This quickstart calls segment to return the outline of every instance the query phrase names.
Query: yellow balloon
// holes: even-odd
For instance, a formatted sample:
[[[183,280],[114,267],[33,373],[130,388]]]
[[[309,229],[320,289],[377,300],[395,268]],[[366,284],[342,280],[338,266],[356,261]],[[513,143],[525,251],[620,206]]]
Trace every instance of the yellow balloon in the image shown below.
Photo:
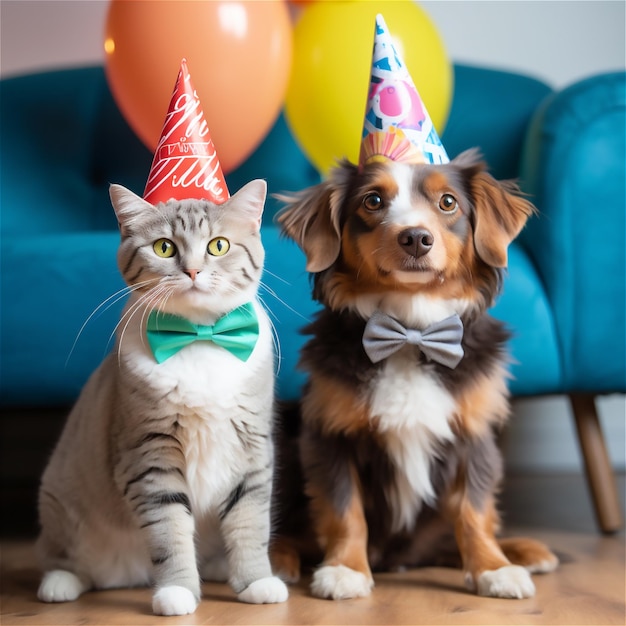
[[[376,13],[382,13],[398,51],[410,73],[437,131],[441,135],[448,116],[453,86],[453,71],[437,29],[424,11],[413,0],[396,0],[384,1],[355,0],[351,1],[318,2],[305,6],[295,27],[291,75],[285,101],[285,115],[292,131],[306,155],[324,175],[339,158],[347,157],[352,163],[357,163],[369,84]]]

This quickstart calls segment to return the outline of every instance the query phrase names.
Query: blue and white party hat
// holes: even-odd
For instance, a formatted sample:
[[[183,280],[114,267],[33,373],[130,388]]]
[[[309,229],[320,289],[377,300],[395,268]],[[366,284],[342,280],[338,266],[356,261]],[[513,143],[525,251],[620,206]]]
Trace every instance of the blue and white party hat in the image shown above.
[[[372,162],[389,160],[399,162],[440,164],[449,162],[449,158],[441,142],[426,108],[403,61],[396,50],[382,15],[376,16],[376,23],[370,82],[359,159],[360,167]]]

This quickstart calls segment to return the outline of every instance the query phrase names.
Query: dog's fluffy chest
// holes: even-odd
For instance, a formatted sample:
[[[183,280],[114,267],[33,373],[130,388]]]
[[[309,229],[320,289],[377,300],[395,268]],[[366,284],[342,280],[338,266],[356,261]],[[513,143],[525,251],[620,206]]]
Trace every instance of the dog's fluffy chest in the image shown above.
[[[451,394],[443,387],[430,367],[417,362],[413,348],[407,347],[387,359],[372,385],[370,400],[371,421],[385,442],[385,447],[396,470],[395,484],[389,494],[394,530],[411,527],[422,502],[433,503],[435,495],[430,479],[431,462],[439,447],[454,438],[450,423],[455,411],[455,401]]]

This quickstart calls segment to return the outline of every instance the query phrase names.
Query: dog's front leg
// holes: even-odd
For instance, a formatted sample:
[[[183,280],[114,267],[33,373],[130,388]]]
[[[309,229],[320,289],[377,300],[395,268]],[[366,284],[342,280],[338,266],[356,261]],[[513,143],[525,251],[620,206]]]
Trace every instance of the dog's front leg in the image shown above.
[[[450,499],[455,503],[451,511],[454,518],[455,534],[462,557],[466,584],[471,589],[476,591],[479,595],[504,598],[527,598],[535,595],[535,588],[530,575],[526,568],[513,564],[506,558],[495,537],[498,525],[498,517],[493,496],[489,495],[480,507],[474,507],[468,494],[462,493]]]
[[[368,596],[373,586],[373,581],[367,558],[367,529],[360,495],[356,489],[345,511],[336,511],[331,503],[322,498],[315,498],[312,502],[316,523],[317,536],[325,552],[324,562],[314,573],[311,588],[314,595],[325,598],[340,599]]]
[[[373,580],[367,557],[368,534],[360,486],[356,470],[346,453],[345,449],[335,437],[326,437],[308,432],[302,447],[304,469],[307,480],[307,493],[311,500],[311,514],[318,542],[324,551],[324,561],[314,573],[311,588],[313,595],[323,598],[342,599],[368,596],[373,586]]]

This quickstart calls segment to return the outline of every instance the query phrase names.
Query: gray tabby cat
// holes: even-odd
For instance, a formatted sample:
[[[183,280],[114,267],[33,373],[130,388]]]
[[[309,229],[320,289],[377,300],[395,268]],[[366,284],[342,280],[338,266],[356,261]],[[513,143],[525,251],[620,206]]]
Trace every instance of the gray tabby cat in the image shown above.
[[[52,602],[72,601],[86,590],[154,584],[153,612],[165,615],[192,614],[200,600],[200,575],[207,580],[228,580],[241,601],[256,603],[283,602],[289,594],[283,582],[272,575],[268,554],[273,456],[272,429],[274,373],[271,325],[256,296],[265,257],[259,230],[266,193],[266,182],[255,179],[222,205],[197,200],[171,201],[153,206],[120,185],[111,185],[110,196],[123,234],[117,260],[131,295],[118,327],[116,348],[88,380],[70,416],[42,479],[39,500],[41,531],[38,546],[45,572],[37,595],[41,601]],[[249,355],[237,355],[210,340],[196,341],[156,360],[146,329],[154,315],[158,321],[172,315],[198,325],[210,325],[240,306],[254,327],[258,318],[258,338]]]

